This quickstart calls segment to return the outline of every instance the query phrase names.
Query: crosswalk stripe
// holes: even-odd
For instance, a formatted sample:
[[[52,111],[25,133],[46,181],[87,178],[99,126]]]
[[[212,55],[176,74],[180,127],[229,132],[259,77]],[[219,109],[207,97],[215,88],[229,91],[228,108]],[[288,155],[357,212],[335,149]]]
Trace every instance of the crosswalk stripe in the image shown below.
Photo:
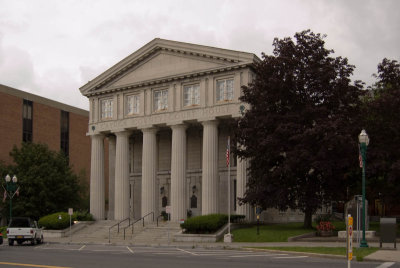
[[[375,268],[387,268],[395,264],[395,262],[387,262],[383,263],[380,265]]]

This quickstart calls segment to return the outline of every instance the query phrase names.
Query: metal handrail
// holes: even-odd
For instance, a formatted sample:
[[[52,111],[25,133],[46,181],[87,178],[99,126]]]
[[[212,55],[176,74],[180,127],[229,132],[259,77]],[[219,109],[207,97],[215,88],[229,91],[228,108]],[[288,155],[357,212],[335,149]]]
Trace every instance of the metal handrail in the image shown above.
[[[157,218],[157,228],[158,226],[158,222],[160,217],[165,217],[163,215],[159,215]]]
[[[139,219],[130,224],[124,228],[124,241],[125,239],[125,230],[131,226],[132,226],[132,233],[133,235],[134,228],[134,224],[142,220],[143,224],[143,228],[144,226],[144,219],[151,214],[152,214],[152,220],[154,223],[154,212],[150,212]]]
[[[127,220],[128,220],[128,227],[130,224],[130,217],[127,218],[122,220],[110,227],[109,228],[109,242],[110,244],[111,229],[116,226],[118,226],[118,232],[119,234],[120,224],[121,224]]]

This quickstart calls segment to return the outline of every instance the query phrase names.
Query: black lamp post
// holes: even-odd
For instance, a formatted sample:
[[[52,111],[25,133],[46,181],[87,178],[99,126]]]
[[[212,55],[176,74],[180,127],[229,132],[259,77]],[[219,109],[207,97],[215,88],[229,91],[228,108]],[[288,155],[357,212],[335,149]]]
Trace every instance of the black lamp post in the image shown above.
[[[18,190],[17,182],[18,180],[15,174],[11,180],[11,177],[7,174],[5,178],[6,184],[6,188],[7,194],[10,199],[10,221],[12,217],[12,199]]]
[[[365,230],[366,226],[365,225],[366,221],[365,200],[365,179],[366,159],[366,155],[367,147],[369,143],[369,138],[365,130],[363,129],[359,135],[358,137],[359,139],[361,156],[362,158],[362,239],[360,245],[360,247],[368,247],[367,240],[366,242],[365,235]]]

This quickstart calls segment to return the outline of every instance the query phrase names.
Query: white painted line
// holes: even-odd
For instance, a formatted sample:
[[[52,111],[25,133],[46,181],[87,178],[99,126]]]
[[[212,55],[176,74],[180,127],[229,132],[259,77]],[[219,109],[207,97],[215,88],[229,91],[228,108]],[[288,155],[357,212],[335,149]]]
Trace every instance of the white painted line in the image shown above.
[[[375,268],[387,268],[395,264],[395,262],[387,262],[383,263],[380,265]]]
[[[79,251],[83,250],[86,246],[87,245],[83,245],[80,249],[79,247]]]
[[[309,256],[287,256],[285,257],[272,257],[275,259],[291,259],[302,258],[306,258]]]
[[[198,254],[193,253],[179,248],[176,248],[179,250],[186,253],[197,256]]]
[[[171,252],[169,253],[153,253],[151,254],[158,255],[174,255],[179,254],[175,252]]]
[[[128,248],[130,247],[128,245],[127,248],[132,254],[134,253],[132,249]]]
[[[268,256],[269,258],[269,255],[265,254],[261,255],[238,255],[230,256],[228,257],[234,258],[249,257],[266,257]]]

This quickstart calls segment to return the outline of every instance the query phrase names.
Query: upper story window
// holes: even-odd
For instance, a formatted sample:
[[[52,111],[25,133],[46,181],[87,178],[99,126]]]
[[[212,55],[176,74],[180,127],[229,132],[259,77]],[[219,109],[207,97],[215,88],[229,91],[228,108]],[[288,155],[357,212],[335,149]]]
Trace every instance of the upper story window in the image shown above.
[[[154,110],[156,111],[167,110],[168,106],[168,90],[166,89],[164,90],[158,90],[154,91]]]
[[[69,112],[65,111],[61,111],[61,118],[60,123],[61,127],[60,132],[61,133],[60,140],[60,147],[61,149],[68,158],[69,154]]]
[[[22,136],[23,142],[32,142],[33,126],[33,102],[28,100],[23,99],[23,138]]]
[[[232,79],[224,79],[222,80],[217,80],[217,84],[216,97],[217,102],[224,101],[231,101],[233,100],[234,86],[234,80]]]
[[[126,101],[126,108],[127,106],[126,114],[128,115],[132,115],[139,114],[140,108],[140,96],[138,95],[129,95],[131,96],[127,96]]]
[[[184,86],[184,106],[188,106],[199,105],[200,103],[200,97],[199,88],[199,84],[194,84],[196,85],[190,85]]]
[[[103,99],[105,100],[101,100],[101,119],[112,119],[113,115],[113,100],[111,99]]]

